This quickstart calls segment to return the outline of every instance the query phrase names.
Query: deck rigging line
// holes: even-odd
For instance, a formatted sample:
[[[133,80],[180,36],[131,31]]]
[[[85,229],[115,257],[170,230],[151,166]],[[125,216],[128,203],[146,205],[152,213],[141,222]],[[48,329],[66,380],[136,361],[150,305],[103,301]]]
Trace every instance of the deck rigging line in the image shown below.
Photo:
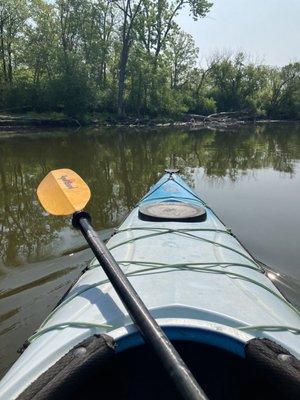
[[[58,323],[42,329],[38,329],[33,335],[29,337],[28,342],[31,343],[37,338],[45,333],[56,330],[60,330],[64,329],[68,327],[79,328],[96,328],[100,329],[105,328],[113,328],[113,326],[108,324],[101,324],[84,322],[76,321],[65,321],[67,322]]]
[[[223,233],[232,236],[231,230],[227,229],[224,230],[220,229],[198,228],[173,229],[161,227],[156,227],[152,228],[148,227],[131,227],[126,229],[116,230],[114,235],[128,231],[140,230],[147,231],[152,231],[150,233],[132,238],[126,240],[109,247],[110,251],[120,246],[139,240],[161,235],[170,233],[177,234],[190,237],[196,240],[203,241],[211,244],[231,251],[241,256],[256,265],[257,269],[264,273],[266,273],[262,266],[257,263],[253,258],[239,251],[234,248],[212,240],[203,237],[197,236],[189,232],[210,232]]]
[[[240,274],[227,271],[217,270],[210,267],[212,266],[219,266],[225,268],[233,265],[251,268],[253,267],[251,266],[243,264],[227,263],[205,263],[206,267],[200,267],[196,265],[203,265],[203,263],[191,263],[167,264],[143,261],[118,261],[119,264],[129,264],[147,266],[146,268],[138,269],[124,274],[127,276],[142,276],[157,270],[168,269],[167,273],[176,270],[191,270],[196,272],[221,274],[226,275],[231,278],[238,278],[250,282],[259,286],[268,291],[291,308],[295,312],[300,316],[300,312],[281,295],[277,293],[268,287],[250,278]],[[50,327],[43,328],[46,324],[57,311],[72,300],[83,293],[96,287],[111,282],[107,279],[104,279],[75,292],[68,297],[56,308],[51,312],[41,325],[39,329],[29,339],[30,342],[42,334],[52,330],[63,329],[68,326],[72,327],[91,327],[104,328],[111,327],[110,325],[102,324],[92,324],[79,322],[68,322],[52,325],[53,329]],[[233,327],[240,330],[275,331],[290,331],[291,333],[298,334],[300,333],[300,329],[298,328],[282,325],[266,325],[252,326],[247,325],[239,327]],[[101,267],[98,265],[90,269]]]
[[[69,321],[57,324],[39,330],[34,333],[28,340],[29,343],[31,343],[36,339],[44,334],[48,332],[65,329],[66,328],[81,328],[100,329],[102,330],[106,328],[112,328],[112,330],[117,329],[117,327],[111,326],[113,325],[82,322],[76,321],[78,322],[67,322]],[[269,331],[274,332],[288,331],[296,335],[300,334],[300,329],[294,327],[282,325],[259,325],[255,326],[249,325],[247,326],[233,327],[236,329],[243,331],[254,331],[252,330],[261,331]]]

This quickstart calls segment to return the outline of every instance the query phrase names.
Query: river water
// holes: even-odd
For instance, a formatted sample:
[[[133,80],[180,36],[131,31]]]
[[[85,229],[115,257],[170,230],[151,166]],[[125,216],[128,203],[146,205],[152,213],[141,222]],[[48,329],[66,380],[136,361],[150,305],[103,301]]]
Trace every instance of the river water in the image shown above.
[[[285,123],[245,127],[226,132],[167,128],[153,129],[140,129],[107,128],[100,130],[61,131],[25,133],[0,133],[0,376],[17,357],[17,350],[39,325],[91,258],[91,254],[78,233],[71,229],[69,218],[51,217],[43,211],[36,198],[36,188],[44,176],[52,169],[67,167],[75,170],[85,179],[92,191],[92,198],[87,209],[92,215],[94,225],[104,238],[108,237],[112,228],[116,227],[141,197],[168,167],[179,167],[183,177],[210,206],[255,257],[280,275],[276,275],[280,287],[294,304],[300,305],[300,228],[300,124]]]

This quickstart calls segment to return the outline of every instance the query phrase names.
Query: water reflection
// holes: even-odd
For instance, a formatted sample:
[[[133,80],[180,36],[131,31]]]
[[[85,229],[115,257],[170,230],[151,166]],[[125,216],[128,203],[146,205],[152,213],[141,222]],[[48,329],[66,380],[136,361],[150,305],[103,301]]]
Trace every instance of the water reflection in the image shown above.
[[[20,135],[0,140],[0,254],[3,266],[15,266],[45,258],[55,252],[66,236],[61,233],[69,223],[66,219],[46,216],[36,199],[35,190],[41,179],[52,169],[66,167],[76,170],[89,184],[93,194],[89,207],[94,219],[94,223],[97,228],[116,226],[120,220],[158,177],[165,167],[175,165],[181,168],[183,175],[193,184],[193,168],[202,167],[207,178],[219,180],[226,177],[235,182],[250,170],[270,167],[293,178],[295,171],[295,162],[300,159],[300,142],[299,125],[266,125],[255,127],[246,127],[235,132],[217,132],[208,130],[195,132],[168,130],[145,130],[141,131],[109,129],[98,132],[87,131],[54,133],[48,134]]]

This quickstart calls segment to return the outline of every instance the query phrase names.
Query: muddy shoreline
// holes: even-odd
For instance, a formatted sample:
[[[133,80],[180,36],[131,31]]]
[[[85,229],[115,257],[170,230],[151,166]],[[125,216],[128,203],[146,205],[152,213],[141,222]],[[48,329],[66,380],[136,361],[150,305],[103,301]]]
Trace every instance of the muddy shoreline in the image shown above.
[[[47,129],[56,128],[66,128],[79,129],[83,127],[90,127],[94,128],[101,127],[113,127],[140,128],[144,127],[149,128],[161,128],[165,127],[188,128],[192,130],[210,129],[217,130],[226,130],[245,125],[251,125],[271,123],[292,123],[298,121],[269,119],[251,115],[241,112],[224,112],[206,116],[193,114],[187,114],[177,118],[154,118],[144,117],[140,118],[127,116],[121,118],[110,116],[104,119],[96,118],[92,118],[84,123],[72,118],[63,118],[29,117],[25,115],[21,116],[4,115],[0,115],[0,131],[22,131]]]

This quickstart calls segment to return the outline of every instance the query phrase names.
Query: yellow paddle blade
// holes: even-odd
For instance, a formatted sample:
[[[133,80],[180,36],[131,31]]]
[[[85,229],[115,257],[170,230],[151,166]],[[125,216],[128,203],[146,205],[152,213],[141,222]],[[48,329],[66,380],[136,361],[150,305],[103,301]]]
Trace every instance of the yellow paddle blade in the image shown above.
[[[70,169],[58,169],[50,172],[41,182],[37,189],[37,195],[40,202],[46,211],[53,215],[70,215],[77,211],[82,210],[89,201],[91,194],[90,189],[80,176]]]

